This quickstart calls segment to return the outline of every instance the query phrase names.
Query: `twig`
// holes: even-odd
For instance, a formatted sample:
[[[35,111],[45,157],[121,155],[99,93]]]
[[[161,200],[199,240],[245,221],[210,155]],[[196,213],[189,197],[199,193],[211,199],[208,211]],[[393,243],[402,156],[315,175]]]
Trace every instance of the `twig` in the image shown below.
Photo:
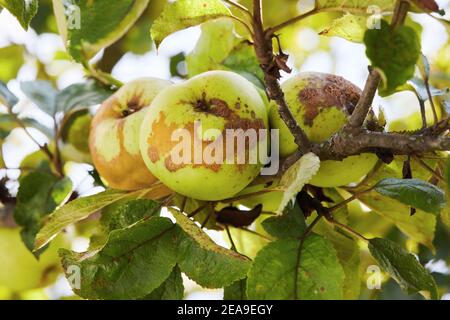
[[[251,18],[252,18],[252,14],[249,9],[244,6],[241,4],[231,0],[223,0],[227,3],[235,7],[240,10],[246,14]]]
[[[242,228],[238,228],[241,230],[249,233],[260,237],[266,240],[271,241],[273,240],[271,238],[264,235],[255,231],[245,228],[241,227]]]
[[[266,32],[268,36],[274,34],[280,30],[292,24],[294,24],[306,18],[315,14],[319,13],[320,9],[319,11],[316,7],[312,10],[295,17],[288,20],[273,27],[268,28]]]
[[[410,6],[409,2],[402,0],[398,0],[395,7],[393,17],[391,23],[391,27],[395,28],[403,24],[406,18],[408,10],[409,10]]]
[[[360,98],[351,116],[349,121],[349,125],[353,127],[361,127],[363,124],[370,110],[377,89],[380,83],[381,79],[379,72],[375,69],[369,68],[370,69],[368,77],[364,88]]]
[[[419,157],[414,157],[414,159],[418,161],[418,162],[422,167],[428,171],[436,178],[442,182],[446,183],[445,182],[445,179],[437,172],[434,170],[429,166]]]
[[[235,251],[236,253],[237,251],[237,249],[233,240],[228,226],[225,226],[226,232],[228,236],[231,246],[231,250]]]
[[[337,221],[334,218],[330,217],[332,218],[327,218],[327,222],[328,221],[334,225],[335,225],[340,228],[357,237],[363,240],[368,242],[370,240],[348,226]]]
[[[251,27],[244,20],[236,16],[232,15],[230,16],[228,16],[238,22],[242,25],[244,26],[251,36],[253,36],[253,31]]]
[[[268,37],[263,25],[261,0],[253,0],[253,20],[254,44],[255,52],[261,67],[264,73],[264,79],[268,96],[269,98],[277,103],[279,110],[279,114],[293,135],[296,143],[301,151],[305,153],[311,148],[311,144],[305,133],[296,120],[289,108],[286,102],[283,91],[282,91],[278,80],[281,77],[279,65],[273,52],[273,45],[270,37]]]

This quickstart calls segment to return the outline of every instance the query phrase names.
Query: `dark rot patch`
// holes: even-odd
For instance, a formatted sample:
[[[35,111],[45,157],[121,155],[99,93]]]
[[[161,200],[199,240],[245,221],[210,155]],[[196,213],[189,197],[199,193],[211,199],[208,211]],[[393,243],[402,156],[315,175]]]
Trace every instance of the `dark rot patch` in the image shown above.
[[[214,141],[199,141],[202,147],[202,151],[211,146],[213,151],[222,149],[222,163],[226,163],[226,146],[232,141],[227,141],[226,129],[242,129],[245,135],[246,130],[253,129],[259,136],[259,129],[265,129],[265,125],[263,120],[256,117],[255,113],[252,119],[241,118],[234,110],[229,108],[226,102],[220,99],[214,98],[207,101],[203,95],[203,98],[197,101],[193,106],[197,112],[204,112],[219,117],[224,118],[226,121],[222,134]],[[147,152],[150,159],[154,163],[163,158],[166,169],[173,172],[187,166],[198,167],[204,167],[217,173],[221,168],[222,164],[213,163],[209,164],[205,162],[198,164],[194,164],[194,145],[191,140],[191,161],[187,164],[174,164],[171,158],[171,152],[179,142],[177,141],[171,142],[171,134],[180,127],[174,124],[167,125],[165,122],[165,114],[161,112],[159,121],[153,123],[151,133],[148,139],[148,148]],[[246,151],[245,159],[249,159],[249,154],[248,150],[255,148],[259,140],[250,139],[246,139],[245,147]],[[192,137],[198,137],[194,133],[194,123],[189,123],[183,127],[190,132]],[[240,156],[237,154],[238,148],[238,143],[234,140],[234,146],[235,150],[234,154],[235,160]],[[245,165],[237,164],[238,170],[244,170]],[[236,137],[232,139],[237,139],[241,133]]]
[[[361,90],[349,81],[339,76],[326,74],[321,74],[317,73],[309,76],[305,79],[308,83],[308,85],[299,91],[298,98],[300,102],[305,108],[304,119],[304,124],[308,126],[312,126],[314,120],[324,108],[329,108],[335,106],[342,109],[346,114],[350,115],[353,111],[361,95]]]

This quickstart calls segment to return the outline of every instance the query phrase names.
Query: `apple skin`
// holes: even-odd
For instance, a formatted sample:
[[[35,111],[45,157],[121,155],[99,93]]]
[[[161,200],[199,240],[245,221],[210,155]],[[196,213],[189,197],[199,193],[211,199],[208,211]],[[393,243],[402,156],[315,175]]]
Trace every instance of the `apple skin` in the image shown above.
[[[236,194],[247,186],[260,172],[262,165],[258,163],[233,164],[229,163],[217,164],[207,164],[202,157],[201,163],[195,163],[192,158],[188,163],[174,164],[171,155],[176,145],[180,144],[180,140],[172,141],[172,134],[178,129],[185,129],[190,133],[192,140],[196,139],[202,146],[203,150],[214,141],[218,143],[223,142],[225,129],[251,128],[256,130],[263,129],[268,129],[268,116],[267,109],[260,94],[250,82],[238,74],[226,71],[210,71],[194,77],[183,83],[174,85],[167,89],[156,97],[146,114],[142,125],[140,142],[142,156],[150,171],[162,182],[171,189],[178,193],[198,200],[213,201],[226,199]],[[245,152],[253,151],[256,147],[267,155],[268,139],[261,139],[256,143],[246,147]],[[201,121],[202,132],[197,128],[194,135],[194,121]],[[204,132],[210,129],[217,130],[214,135],[204,137]],[[191,140],[191,158],[196,151]]]
[[[282,84],[282,88],[285,93],[287,103],[295,118],[310,140],[315,143],[320,143],[327,140],[347,123],[348,119],[357,103],[361,94],[361,90],[350,82],[339,76],[328,74],[312,72],[300,73],[294,77],[289,79]],[[330,160],[322,161],[319,171],[309,183],[319,187],[336,187],[359,181],[364,176],[372,169],[378,160],[375,154],[363,154],[348,157],[341,161]],[[286,157],[294,153],[297,148],[293,136],[279,115],[277,106],[272,102],[269,116],[272,129],[280,129],[280,157]]]
[[[62,273],[62,269],[57,251],[63,247],[67,247],[67,241],[63,236],[59,236],[53,240],[49,247],[40,257],[38,262],[21,241],[20,228],[14,227],[15,228],[0,227],[0,253],[1,257],[0,280],[0,287],[4,287],[13,292],[19,292],[32,289],[44,287],[52,283],[56,280],[57,275]]]
[[[172,85],[169,81],[153,78],[143,78],[131,82],[120,88],[117,92],[104,102],[92,120],[89,142],[89,147],[95,168],[110,187],[122,190],[137,190],[147,188],[154,184],[157,180],[148,170],[141,157],[139,146],[139,137],[142,120],[151,103],[160,92]]]

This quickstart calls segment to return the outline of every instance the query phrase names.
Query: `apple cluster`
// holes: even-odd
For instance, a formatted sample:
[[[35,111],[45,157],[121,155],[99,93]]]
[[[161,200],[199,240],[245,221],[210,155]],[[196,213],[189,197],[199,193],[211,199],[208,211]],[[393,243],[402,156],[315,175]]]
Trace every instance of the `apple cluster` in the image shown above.
[[[279,115],[277,105],[268,101],[251,82],[236,73],[225,71],[209,71],[181,83],[174,84],[168,81],[152,78],[139,79],[125,85],[103,103],[92,122],[89,141],[89,145],[94,165],[104,180],[110,187],[125,190],[137,190],[159,185],[151,196],[158,199],[174,192],[199,200],[216,201],[227,199],[240,193],[254,181],[267,161],[264,157],[242,163],[234,160],[241,157],[248,159],[253,151],[258,150],[259,154],[267,154],[271,143],[276,143],[282,158],[292,154],[297,148],[292,135]],[[283,83],[282,87],[292,113],[311,141],[319,143],[328,139],[345,125],[361,94],[360,89],[348,81],[335,75],[316,73],[301,73]],[[346,158],[342,161],[323,161],[318,173],[310,183],[322,187],[336,187],[359,181],[375,164],[378,158],[370,153]],[[235,131],[235,138],[244,138],[243,148],[236,148],[232,160],[222,147],[231,141],[224,132]],[[244,140],[252,130],[258,134],[264,130],[279,130],[280,141],[270,141],[267,136]],[[209,151],[209,157],[219,161],[208,161],[207,157],[196,158],[197,147]],[[185,140],[174,134],[180,130],[188,133],[193,139]],[[174,161],[174,150],[185,162]],[[263,189],[265,186],[252,186],[251,188]]]

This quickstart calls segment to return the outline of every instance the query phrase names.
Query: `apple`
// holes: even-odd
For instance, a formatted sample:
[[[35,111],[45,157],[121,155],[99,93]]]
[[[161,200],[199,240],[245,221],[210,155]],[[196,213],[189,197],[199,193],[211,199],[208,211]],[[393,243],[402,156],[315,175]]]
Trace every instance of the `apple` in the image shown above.
[[[236,194],[246,187],[259,173],[266,158],[259,156],[250,161],[252,155],[260,153],[267,156],[268,134],[262,134],[261,129],[268,129],[268,115],[267,108],[260,94],[253,84],[240,75],[227,71],[210,71],[196,76],[185,82],[174,85],[163,91],[155,98],[146,114],[142,124],[140,142],[142,156],[149,170],[162,182],[171,189],[185,196],[199,200],[210,201],[223,200]],[[255,132],[256,139],[247,139],[244,148],[232,150],[233,143],[243,139],[247,133]],[[234,139],[229,136],[229,132],[237,135]],[[224,149],[231,149],[230,153]]]
[[[324,142],[341,129],[347,122],[360,97],[361,91],[358,87],[345,79],[335,75],[313,72],[301,73],[289,79],[282,84],[282,88],[285,93],[287,103],[297,121],[311,141],[317,143]],[[319,187],[337,187],[357,182],[373,168],[378,159],[375,154],[363,154],[348,157],[341,161],[334,161],[330,160],[322,161],[319,171],[309,183]],[[280,129],[280,157],[287,157],[296,151],[297,147],[293,136],[279,115],[277,105],[272,102],[269,116],[272,129]]]
[[[157,180],[149,171],[144,163],[140,153],[139,142],[140,127],[145,114],[151,103],[160,92],[171,86],[172,82],[154,78],[143,78],[131,82],[120,88],[117,92],[104,102],[92,120],[89,141],[89,147],[95,168],[110,187],[123,190],[137,190],[147,188],[154,184]]]
[[[54,282],[57,276],[62,273],[59,257],[57,251],[61,248],[66,246],[67,242],[64,236],[59,236],[53,240],[49,247],[40,257],[39,261],[35,259],[32,253],[26,248],[21,239],[20,232],[20,228],[14,227],[15,228],[0,227],[0,259],[1,263],[0,274],[0,288],[5,288],[12,292],[21,292],[27,290],[44,287]]]

